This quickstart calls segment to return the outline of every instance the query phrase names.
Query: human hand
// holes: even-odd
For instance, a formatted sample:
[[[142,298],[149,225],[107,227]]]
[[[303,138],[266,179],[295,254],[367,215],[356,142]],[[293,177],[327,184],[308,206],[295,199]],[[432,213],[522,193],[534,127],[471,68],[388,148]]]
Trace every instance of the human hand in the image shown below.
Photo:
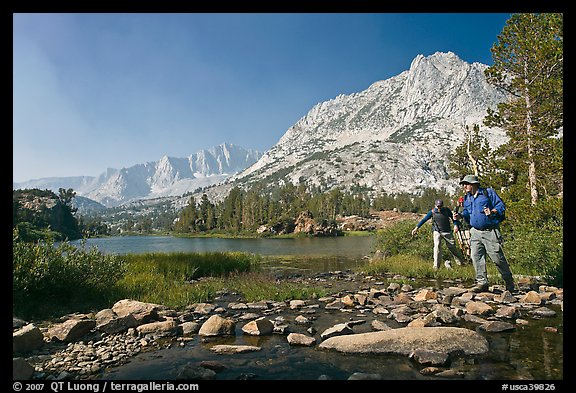
[[[411,231],[411,235],[414,236],[416,233],[418,229],[418,227],[416,227]]]

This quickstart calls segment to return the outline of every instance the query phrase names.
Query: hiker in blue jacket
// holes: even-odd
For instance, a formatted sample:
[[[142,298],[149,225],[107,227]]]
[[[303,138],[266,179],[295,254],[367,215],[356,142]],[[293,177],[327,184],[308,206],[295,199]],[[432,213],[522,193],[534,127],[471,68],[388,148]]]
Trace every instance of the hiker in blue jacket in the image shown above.
[[[443,206],[443,201],[439,199],[435,201],[435,207],[426,214],[411,232],[413,237],[422,225],[429,220],[432,219],[432,225],[434,245],[434,258],[433,267],[436,271],[439,267],[442,256],[441,240],[444,239],[446,245],[453,255],[457,264],[462,266],[463,259],[459,254],[452,231],[452,223],[456,226],[458,222],[454,222],[452,211],[448,208]],[[449,260],[445,260],[444,264],[446,268],[450,269],[452,268]]]
[[[461,214],[454,213],[453,217],[454,221],[462,218],[471,225],[470,236],[471,259],[476,273],[476,284],[470,291],[479,292],[488,291],[488,279],[486,265],[486,254],[494,262],[504,282],[507,290],[511,292],[515,292],[513,276],[502,248],[502,238],[499,225],[505,216],[505,204],[492,188],[482,188],[477,176],[467,174],[460,183],[464,188],[466,193]]]

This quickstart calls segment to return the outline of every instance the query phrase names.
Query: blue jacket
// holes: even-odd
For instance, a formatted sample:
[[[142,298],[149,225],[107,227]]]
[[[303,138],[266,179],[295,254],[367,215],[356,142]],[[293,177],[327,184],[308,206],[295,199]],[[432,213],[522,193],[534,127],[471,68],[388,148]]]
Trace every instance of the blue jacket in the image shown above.
[[[505,205],[500,198],[492,188],[482,188],[480,186],[475,197],[469,193],[466,194],[464,200],[463,209],[461,213],[465,221],[469,223],[473,227],[481,230],[486,229],[497,228],[502,220],[505,210]],[[491,214],[490,216],[486,216],[483,211],[484,207],[497,210],[497,214]]]

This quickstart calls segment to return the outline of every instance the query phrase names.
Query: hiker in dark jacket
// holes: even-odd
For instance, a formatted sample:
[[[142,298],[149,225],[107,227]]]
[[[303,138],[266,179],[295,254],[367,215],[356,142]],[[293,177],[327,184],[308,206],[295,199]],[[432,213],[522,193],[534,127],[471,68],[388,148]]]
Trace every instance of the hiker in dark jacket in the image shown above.
[[[411,232],[413,237],[422,225],[429,220],[432,219],[432,225],[434,244],[434,258],[433,267],[435,270],[439,268],[440,262],[442,259],[442,254],[441,239],[444,239],[446,245],[453,255],[457,264],[462,266],[463,259],[459,254],[452,231],[452,224],[456,226],[457,222],[454,221],[452,211],[447,207],[443,207],[443,201],[439,199],[435,201],[435,207],[427,213]],[[446,268],[451,269],[451,264],[449,260],[445,260],[444,264]]]
[[[465,189],[466,193],[461,214],[454,213],[453,219],[457,220],[462,218],[471,225],[470,236],[471,259],[476,273],[476,285],[470,291],[479,292],[488,291],[488,279],[486,265],[486,254],[494,262],[504,282],[507,290],[511,292],[515,291],[513,277],[502,247],[502,238],[499,226],[500,222],[504,219],[505,205],[501,199],[492,188],[482,188],[477,176],[467,174],[460,183]]]

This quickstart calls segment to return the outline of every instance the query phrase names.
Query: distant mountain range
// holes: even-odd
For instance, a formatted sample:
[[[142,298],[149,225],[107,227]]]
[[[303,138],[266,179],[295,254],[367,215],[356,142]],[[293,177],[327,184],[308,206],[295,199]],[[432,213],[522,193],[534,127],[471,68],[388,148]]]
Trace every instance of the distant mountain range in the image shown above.
[[[194,154],[187,158],[173,158],[165,156],[161,160],[118,170],[110,169],[98,177],[48,178],[13,184],[14,188],[72,188],[80,195],[110,207],[146,199],[151,203],[153,198],[172,201],[174,207],[181,208],[188,203],[190,191],[198,200],[204,192],[212,200],[222,200],[234,186],[246,189],[261,181],[268,188],[288,183],[303,184],[325,191],[337,188],[363,190],[374,196],[381,192],[392,194],[405,192],[417,194],[428,188],[455,190],[459,179],[449,177],[447,166],[450,154],[464,141],[465,128],[478,124],[482,134],[493,148],[507,141],[506,133],[501,129],[482,126],[488,109],[507,99],[505,93],[488,84],[483,73],[488,65],[465,62],[452,52],[438,52],[426,57],[418,54],[407,70],[389,79],[375,82],[365,90],[319,103],[289,129],[271,149],[264,153],[225,144]]]
[[[78,196],[84,197],[108,207],[114,207],[128,202],[161,197],[176,196],[191,192],[197,189],[218,183],[253,164],[263,155],[259,151],[244,148],[227,143],[195,153],[186,158],[177,158],[165,156],[158,161],[150,162],[120,169],[110,169],[96,177],[89,176],[44,178],[18,183],[13,183],[13,189],[35,188],[51,190],[57,192],[59,188],[71,188],[75,190]],[[88,200],[80,200],[81,206],[89,206]],[[97,208],[92,204],[91,209]]]

